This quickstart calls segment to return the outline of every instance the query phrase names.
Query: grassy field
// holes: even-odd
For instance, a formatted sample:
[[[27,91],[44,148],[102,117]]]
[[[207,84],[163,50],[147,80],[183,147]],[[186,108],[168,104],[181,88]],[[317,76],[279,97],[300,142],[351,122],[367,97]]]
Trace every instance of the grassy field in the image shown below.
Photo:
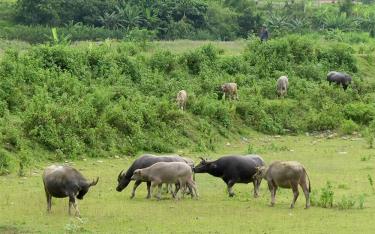
[[[45,162],[30,170],[25,177],[21,178],[14,174],[0,177],[0,233],[67,233],[71,232],[84,233],[355,233],[373,233],[372,221],[375,208],[375,197],[367,175],[374,177],[375,173],[373,150],[368,149],[364,139],[356,136],[345,138],[337,137],[330,139],[321,136],[277,137],[250,134],[244,141],[224,144],[216,155],[187,155],[197,160],[198,156],[213,158],[230,153],[246,153],[250,144],[269,163],[274,160],[298,160],[305,165],[311,179],[312,191],[319,192],[329,180],[332,184],[334,193],[334,204],[340,202],[343,196],[352,196],[357,203],[360,195],[365,196],[364,209],[357,209],[358,205],[348,211],[335,208],[327,209],[313,206],[309,211],[304,209],[305,202],[302,192],[293,211],[288,208],[293,196],[291,190],[278,190],[275,207],[269,207],[270,196],[265,182],[261,183],[261,197],[255,200],[252,196],[252,185],[239,184],[234,186],[235,198],[229,198],[226,193],[224,181],[206,174],[198,174],[196,178],[200,195],[199,200],[193,200],[189,197],[176,201],[165,195],[161,201],[145,199],[146,193],[145,185],[141,185],[134,199],[129,198],[132,184],[121,193],[115,191],[117,176],[120,170],[129,166],[134,158],[90,159],[84,161],[68,162],[82,171],[89,179],[100,175],[100,180],[97,186],[93,188],[79,204],[82,220],[67,215],[68,199],[53,199],[52,214],[46,214],[46,203],[41,178],[42,168],[52,163]]]

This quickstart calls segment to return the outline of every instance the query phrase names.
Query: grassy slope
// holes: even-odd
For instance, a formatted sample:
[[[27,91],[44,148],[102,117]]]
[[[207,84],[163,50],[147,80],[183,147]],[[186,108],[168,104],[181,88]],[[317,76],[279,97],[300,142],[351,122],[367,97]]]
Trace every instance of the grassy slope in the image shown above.
[[[301,161],[306,167],[312,182],[312,189],[319,191],[328,180],[334,184],[335,201],[341,200],[342,195],[353,195],[357,201],[360,194],[366,194],[365,209],[361,210],[357,209],[350,210],[326,209],[314,207],[309,210],[304,210],[304,198],[301,192],[295,210],[288,209],[292,196],[290,190],[279,190],[275,208],[268,207],[269,199],[266,183],[262,183],[261,196],[258,200],[251,197],[252,185],[236,185],[234,189],[238,196],[232,198],[227,197],[224,184],[220,179],[204,174],[196,175],[200,196],[199,200],[184,199],[176,202],[165,195],[162,201],[144,199],[146,192],[144,184],[140,187],[134,200],[129,199],[131,185],[121,193],[115,191],[117,174],[122,169],[127,167],[133,159],[103,159],[103,163],[93,160],[72,162],[74,166],[80,169],[89,178],[100,176],[100,183],[91,190],[80,204],[81,212],[83,216],[82,222],[67,215],[67,199],[57,199],[53,201],[52,214],[47,215],[45,211],[45,199],[40,175],[43,167],[50,163],[45,163],[38,169],[33,169],[27,178],[19,178],[14,175],[0,178],[0,191],[7,191],[1,194],[0,205],[0,232],[6,230],[17,230],[22,232],[62,233],[69,230],[106,233],[238,233],[244,232],[263,233],[370,233],[373,229],[372,223],[375,198],[367,179],[368,174],[375,176],[374,157],[367,161],[361,161],[360,157],[370,155],[374,152],[368,149],[363,139],[344,140],[340,138],[332,139],[309,137],[287,137],[277,138],[252,134],[248,139],[256,149],[263,149],[262,155],[267,163],[279,159]],[[248,142],[240,142],[221,147],[220,154],[232,152],[245,153]],[[278,148],[288,148],[288,151],[274,151]],[[196,155],[188,155],[196,159]]]

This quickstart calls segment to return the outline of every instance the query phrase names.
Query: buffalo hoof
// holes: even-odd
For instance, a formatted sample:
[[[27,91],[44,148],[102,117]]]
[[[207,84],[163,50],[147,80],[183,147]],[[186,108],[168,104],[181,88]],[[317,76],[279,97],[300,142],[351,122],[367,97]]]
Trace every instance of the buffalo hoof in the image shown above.
[[[151,197],[152,196],[148,195],[147,194],[146,199],[150,199]]]
[[[310,207],[311,206],[306,206],[305,209],[309,209]]]
[[[132,199],[136,196],[134,194],[131,194],[130,199]]]
[[[234,197],[236,195],[234,193],[230,193],[229,196],[230,197]]]

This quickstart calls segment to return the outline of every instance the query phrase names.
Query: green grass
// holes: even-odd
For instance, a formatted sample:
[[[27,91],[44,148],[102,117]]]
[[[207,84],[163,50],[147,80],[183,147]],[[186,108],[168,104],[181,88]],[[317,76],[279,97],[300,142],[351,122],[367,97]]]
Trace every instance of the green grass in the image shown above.
[[[16,174],[0,177],[0,232],[11,233],[64,233],[68,232],[91,233],[291,233],[372,233],[375,196],[368,181],[368,175],[375,176],[374,158],[362,162],[361,157],[372,153],[362,138],[345,140],[340,138],[329,139],[303,136],[277,137],[250,134],[248,142],[242,141],[223,145],[215,155],[187,155],[193,158],[200,156],[215,158],[222,154],[235,153],[245,153],[249,142],[257,149],[263,149],[261,156],[269,163],[274,160],[297,160],[304,164],[310,176],[313,191],[319,191],[328,181],[332,182],[334,193],[334,203],[340,202],[343,196],[358,198],[361,194],[365,194],[364,209],[341,210],[337,208],[327,209],[316,207],[306,210],[302,190],[294,210],[288,209],[293,195],[290,190],[279,190],[276,199],[276,207],[269,207],[270,197],[266,183],[262,182],[260,199],[252,198],[252,185],[239,184],[234,186],[235,198],[229,198],[226,193],[224,181],[206,174],[197,174],[196,178],[200,195],[199,200],[184,199],[175,202],[167,195],[160,201],[145,199],[146,193],[145,185],[141,185],[134,200],[129,199],[132,184],[121,193],[115,191],[117,175],[121,169],[127,168],[134,159],[126,157],[117,159],[91,159],[71,163],[90,179],[100,175],[100,180],[97,186],[93,188],[79,204],[82,220],[67,215],[68,199],[53,199],[52,214],[46,214],[46,203],[41,178],[42,168],[52,163],[48,162],[37,165],[27,172],[27,178],[19,178]],[[287,150],[274,150],[282,148]],[[272,143],[275,147],[269,147]]]

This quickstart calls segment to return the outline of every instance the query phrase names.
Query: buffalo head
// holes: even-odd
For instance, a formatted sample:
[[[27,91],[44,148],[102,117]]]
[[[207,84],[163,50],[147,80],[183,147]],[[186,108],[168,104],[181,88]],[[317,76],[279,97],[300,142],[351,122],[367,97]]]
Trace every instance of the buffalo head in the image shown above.
[[[121,192],[124,188],[128,187],[127,186],[130,182],[131,181],[129,177],[128,179],[126,176],[126,174],[123,174],[123,170],[119,173],[118,178],[118,186],[116,187],[116,191]]]
[[[82,200],[84,196],[88,191],[91,186],[95,186],[98,182],[99,181],[99,177],[97,177],[97,179],[92,181],[91,183],[88,183],[81,187],[81,188],[77,196],[78,199]]]
[[[217,167],[217,166],[215,161],[211,161],[204,159],[201,157],[200,156],[201,161],[198,165],[193,168],[193,171],[196,173],[206,173],[214,171]]]
[[[144,179],[144,174],[142,173],[142,169],[138,169],[136,170],[135,170],[131,178],[131,180],[135,180],[144,181],[145,177]]]
[[[265,166],[258,166],[257,168],[256,166],[256,171],[254,175],[253,174],[253,179],[256,180],[262,180],[265,176],[267,171],[267,167]]]

